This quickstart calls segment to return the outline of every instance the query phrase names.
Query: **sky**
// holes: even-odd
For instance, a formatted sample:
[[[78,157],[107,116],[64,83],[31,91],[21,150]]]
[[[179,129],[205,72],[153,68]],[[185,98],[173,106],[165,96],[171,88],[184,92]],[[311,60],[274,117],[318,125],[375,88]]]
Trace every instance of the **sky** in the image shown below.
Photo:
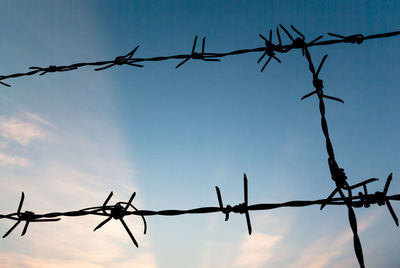
[[[227,57],[220,62],[189,61],[177,70],[178,60],[144,63],[144,68],[118,66],[99,72],[88,66],[75,71],[5,80],[13,87],[0,87],[0,214],[16,212],[22,190],[25,194],[24,210],[37,212],[66,211],[101,205],[111,190],[115,193],[110,202],[125,201],[136,191],[134,205],[141,210],[184,209],[218,205],[214,186],[220,187],[225,205],[243,203],[243,172],[249,179],[249,204],[326,198],[335,187],[330,177],[316,96],[300,101],[301,97],[312,90],[312,77],[299,50],[279,56],[282,63],[271,61],[264,72],[260,72],[262,65],[257,63],[261,53]],[[195,35],[206,38],[206,52],[221,52],[264,46],[260,36],[282,24],[288,28],[291,24],[304,33],[308,41],[330,32],[346,35],[361,33],[365,35],[399,30],[400,3],[396,1],[20,1],[3,1],[0,9],[1,35],[0,76],[26,71],[32,66],[66,65],[78,62],[110,60],[139,46],[135,56],[148,57],[190,53]],[[2,267],[173,267],[358,267],[345,207],[326,207],[322,212],[318,206],[251,212],[253,234],[248,236],[244,215],[233,214],[227,223],[223,214],[187,215],[177,217],[147,216],[148,232],[143,236],[143,225],[139,218],[131,217],[126,219],[140,246],[135,248],[119,221],[112,221],[96,232],[94,228],[103,218],[93,216],[65,218],[56,223],[32,223],[24,237],[20,236],[21,226],[0,242],[0,262]],[[381,179],[369,186],[369,192],[382,191],[388,174],[394,173],[389,195],[400,193],[400,145],[398,139],[400,132],[399,53],[400,37],[367,41],[359,45],[349,44],[309,48],[312,58],[317,64],[325,54],[329,55],[320,74],[326,94],[342,98],[345,104],[326,100],[326,114],[337,161],[345,170],[350,184],[374,177]],[[386,207],[373,206],[368,209],[355,209],[366,267],[399,267],[399,232]],[[14,222],[0,220],[0,234],[6,233]],[[399,204],[392,202],[394,210],[399,213]],[[281,32],[284,44],[290,42]]]

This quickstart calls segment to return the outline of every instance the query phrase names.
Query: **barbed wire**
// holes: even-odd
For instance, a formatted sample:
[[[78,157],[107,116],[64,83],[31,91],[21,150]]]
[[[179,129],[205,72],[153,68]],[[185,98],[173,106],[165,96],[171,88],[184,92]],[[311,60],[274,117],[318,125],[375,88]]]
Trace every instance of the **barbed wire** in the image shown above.
[[[62,217],[77,217],[93,215],[107,217],[94,228],[94,232],[99,229],[112,219],[120,220],[123,226],[131,238],[133,243],[138,247],[137,243],[129,228],[123,219],[126,216],[134,215],[142,218],[144,225],[144,235],[147,231],[147,225],[145,217],[158,215],[165,216],[176,216],[186,214],[192,214],[223,213],[225,216],[225,221],[228,221],[230,213],[245,214],[248,233],[251,234],[252,230],[249,211],[269,210],[286,207],[303,207],[315,205],[346,205],[351,204],[353,208],[369,207],[373,204],[382,205],[387,205],[396,225],[398,225],[398,220],[390,204],[390,200],[400,201],[400,194],[388,195],[389,186],[392,178],[392,174],[390,174],[386,183],[383,191],[377,191],[373,194],[367,193],[367,183],[379,180],[376,178],[372,178],[362,183],[350,187],[352,189],[364,186],[364,193],[360,192],[358,196],[320,199],[314,200],[297,200],[280,203],[263,203],[248,205],[248,179],[244,173],[243,184],[244,202],[233,206],[229,205],[224,206],[220,189],[216,186],[216,190],[218,206],[202,207],[183,210],[176,209],[160,210],[156,211],[152,210],[138,210],[132,203],[136,193],[135,191],[127,202],[120,201],[112,205],[107,205],[113,195],[113,191],[109,194],[102,205],[64,212],[53,212],[38,214],[31,211],[22,212],[22,207],[26,196],[23,191],[16,212],[5,214],[0,214],[0,219],[9,219],[17,222],[3,235],[3,238],[7,237],[21,222],[25,222],[21,236],[24,236],[31,222],[53,222],[61,220]]]
[[[313,85],[316,90],[302,97],[302,100],[315,94],[317,95],[319,102],[319,109],[321,117],[321,126],[326,142],[326,148],[328,155],[328,164],[332,179],[335,183],[336,187],[328,197],[327,201],[333,198],[336,193],[338,192],[348,208],[348,215],[350,224],[353,234],[353,239],[356,256],[361,267],[365,267],[361,244],[357,229],[357,220],[352,205],[352,201],[347,199],[346,198],[342,190],[347,190],[349,199],[352,197],[352,193],[350,185],[347,182],[347,176],[346,176],[343,168],[340,168],[335,159],[334,151],[329,134],[327,122],[325,115],[325,109],[324,98],[330,99],[344,103],[341,99],[334,97],[325,95],[323,91],[323,81],[318,76],[327,57],[327,53],[323,58],[316,72],[308,48],[304,48],[303,51],[309,64],[309,69],[313,76]],[[375,179],[370,179],[359,183],[359,186],[372,182]],[[325,204],[321,204],[321,210],[324,208]],[[294,30],[297,30],[293,27]]]
[[[261,68],[261,73],[272,59],[281,63],[276,53],[286,53],[294,49],[300,49],[307,60],[309,69],[313,77],[312,83],[315,90],[303,96],[303,100],[315,94],[318,98],[321,120],[321,128],[325,139],[326,149],[328,156],[328,165],[332,180],[335,182],[335,188],[327,198],[309,201],[303,200],[290,201],[282,203],[265,203],[249,205],[248,200],[248,180],[244,173],[244,202],[233,206],[229,205],[224,206],[220,189],[216,185],[218,207],[202,207],[185,210],[172,209],[155,211],[151,210],[138,210],[132,203],[136,193],[132,194],[128,202],[118,202],[114,205],[107,205],[113,195],[112,191],[101,206],[90,207],[74,211],[37,214],[31,211],[21,212],[25,196],[23,192],[16,212],[8,214],[0,214],[0,219],[12,220],[17,222],[2,236],[7,237],[21,222],[25,222],[21,235],[26,234],[30,222],[48,222],[59,221],[63,217],[77,217],[91,215],[107,217],[95,227],[94,231],[98,230],[112,219],[119,220],[137,248],[138,244],[124,219],[125,216],[135,215],[142,218],[144,225],[144,235],[147,231],[147,225],[145,217],[157,215],[168,216],[176,216],[184,214],[200,214],[221,212],[225,215],[225,221],[229,220],[230,213],[244,214],[249,235],[252,233],[252,229],[249,211],[277,209],[283,207],[302,207],[314,205],[320,205],[321,210],[327,205],[343,205],[347,207],[349,221],[353,234],[354,249],[360,267],[365,267],[361,243],[358,233],[356,216],[353,208],[369,207],[373,204],[386,205],[396,225],[399,225],[397,217],[391,205],[390,200],[400,201],[400,194],[389,196],[388,191],[392,178],[392,174],[388,175],[383,191],[377,191],[373,194],[368,193],[367,185],[379,179],[375,178],[367,179],[353,185],[349,185],[344,169],[339,166],[336,160],[332,142],[329,134],[324,100],[328,99],[344,103],[342,99],[324,94],[323,80],[318,77],[328,54],[324,55],[316,70],[308,48],[315,46],[322,46],[343,43],[361,44],[365,40],[384,38],[400,35],[400,31],[369,35],[356,34],[347,36],[333,33],[327,34],[336,39],[321,41],[322,35],[316,37],[310,42],[306,42],[304,34],[291,24],[291,29],[299,36],[294,38],[284,26],[280,25],[275,30],[278,43],[273,43],[273,30],[269,31],[268,39],[263,34],[258,34],[266,46],[250,49],[243,49],[222,53],[205,53],[205,36],[202,40],[201,52],[196,52],[198,36],[195,37],[190,55],[185,54],[144,58],[133,58],[139,47],[138,45],[126,55],[116,57],[114,60],[71,64],[66,66],[30,67],[32,71],[0,76],[0,84],[7,86],[11,86],[2,81],[7,79],[38,74],[42,76],[48,73],[69,71],[78,69],[85,66],[96,66],[95,71],[100,71],[116,66],[128,65],[141,68],[145,66],[139,63],[177,59],[183,60],[175,67],[178,68],[190,60],[219,61],[224,57],[255,52],[263,52],[257,62],[261,63],[265,56],[269,56]],[[279,28],[283,31],[290,40],[289,44],[283,45]],[[363,191],[354,196],[352,191],[359,188],[363,187]],[[338,193],[340,197],[333,197]]]
[[[269,31],[269,40],[261,34],[259,35],[266,45],[261,47],[246,49],[240,49],[228,52],[223,52],[219,53],[213,52],[205,52],[205,44],[206,36],[202,40],[202,45],[201,52],[196,52],[196,48],[198,36],[195,36],[193,46],[190,54],[182,54],[166,56],[161,56],[142,58],[132,58],[140,46],[137,46],[127,54],[122,56],[118,56],[111,60],[76,63],[68,65],[51,65],[47,67],[36,67],[38,66],[28,67],[32,71],[11,74],[9,75],[0,75],[0,84],[10,87],[4,80],[26,76],[30,76],[38,74],[42,76],[49,73],[62,72],[76,70],[82,67],[91,66],[97,67],[94,71],[99,71],[111,68],[116,65],[120,66],[125,65],[143,68],[145,66],[139,63],[164,61],[174,59],[184,59],[176,67],[177,69],[191,59],[195,60],[210,61],[221,61],[222,58],[229,56],[258,52],[263,52],[262,56],[258,59],[259,64],[266,55],[270,56],[261,69],[263,71],[272,58],[281,63],[281,61],[274,55],[277,53],[286,53],[294,49],[301,49],[304,55],[305,49],[310,47],[332,45],[342,43],[360,44],[366,40],[390,37],[400,35],[400,31],[369,35],[365,36],[361,34],[355,34],[347,36],[333,33],[326,33],[335,39],[320,41],[323,37],[323,35],[318,36],[308,43],[305,40],[305,36],[291,24],[291,28],[301,37],[294,38],[284,26],[280,25],[276,28],[276,32],[279,43],[275,45],[272,41],[272,30]],[[282,40],[279,29],[283,30],[289,38],[292,43],[283,45]]]

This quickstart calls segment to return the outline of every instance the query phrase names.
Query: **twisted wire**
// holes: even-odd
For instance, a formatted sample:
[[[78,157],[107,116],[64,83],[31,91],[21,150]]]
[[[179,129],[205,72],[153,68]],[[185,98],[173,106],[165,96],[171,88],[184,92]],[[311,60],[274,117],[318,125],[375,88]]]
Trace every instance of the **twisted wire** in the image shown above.
[[[260,34],[260,36],[265,42],[265,46],[256,48],[242,49],[226,52],[205,52],[205,36],[202,42],[202,49],[200,53],[195,51],[198,36],[195,36],[194,43],[190,54],[181,54],[166,56],[144,57],[133,57],[139,47],[138,46],[126,55],[118,56],[111,60],[75,63],[68,65],[51,65],[47,67],[30,67],[30,71],[17,73],[6,75],[0,75],[0,84],[7,86],[11,86],[3,81],[4,80],[26,76],[30,76],[38,74],[42,76],[49,73],[72,71],[83,67],[90,66],[97,67],[94,71],[99,71],[107,69],[117,65],[128,65],[136,67],[144,67],[139,63],[164,61],[174,59],[184,60],[175,67],[178,68],[191,59],[195,60],[212,61],[221,61],[221,59],[228,56],[239,55],[258,52],[265,52],[270,55],[277,53],[286,53],[294,49],[302,49],[303,53],[305,48],[316,46],[321,46],[332,45],[342,43],[347,43],[360,44],[364,41],[395,36],[400,34],[400,31],[369,35],[365,36],[361,34],[357,34],[346,36],[330,33],[327,34],[335,39],[319,41],[323,36],[319,36],[311,42],[307,43],[304,41],[304,37],[296,28],[296,32],[302,35],[303,39],[299,38],[294,39],[289,33],[289,36],[293,43],[283,45],[278,26],[276,30],[278,36],[279,44],[273,44],[271,38],[268,40]],[[280,24],[281,29],[288,33],[288,31]],[[277,57],[272,56],[275,60],[280,61]],[[269,61],[261,69],[262,72]]]
[[[310,42],[306,42],[305,35],[291,24],[291,28],[298,37],[294,37],[284,26],[280,25],[275,31],[278,42],[273,43],[273,30],[269,31],[268,38],[261,34],[259,35],[266,45],[262,47],[247,49],[241,49],[228,52],[218,53],[205,52],[205,37],[203,38],[200,52],[196,51],[198,36],[195,37],[190,54],[183,54],[142,58],[134,56],[139,46],[123,56],[119,56],[112,60],[71,64],[64,66],[51,65],[47,67],[29,67],[31,71],[0,76],[0,85],[11,86],[3,80],[38,74],[42,76],[49,73],[72,71],[87,66],[94,66],[96,71],[101,71],[117,66],[127,65],[141,68],[145,66],[139,63],[164,61],[174,59],[182,60],[175,68],[179,68],[190,60],[219,61],[224,57],[258,52],[263,52],[256,63],[261,63],[267,55],[268,57],[261,69],[261,73],[272,59],[281,64],[277,54],[287,53],[295,49],[300,49],[308,63],[308,67],[313,77],[312,83],[315,91],[308,93],[301,98],[303,100],[311,96],[316,95],[318,99],[321,122],[321,127],[325,140],[325,145],[328,156],[328,164],[331,178],[335,183],[335,188],[327,198],[315,200],[298,200],[281,203],[265,203],[249,205],[248,198],[248,181],[245,173],[243,178],[244,202],[232,206],[228,205],[224,206],[220,189],[216,185],[218,207],[201,207],[184,210],[174,209],[161,210],[157,211],[151,210],[141,210],[132,205],[136,193],[132,194],[128,202],[118,202],[114,205],[107,205],[113,195],[112,191],[102,205],[80,209],[75,211],[59,212],[52,212],[41,214],[37,214],[31,211],[21,212],[25,196],[23,192],[16,212],[7,214],[0,214],[0,219],[5,219],[15,221],[14,225],[4,234],[3,238],[7,237],[21,222],[25,223],[21,235],[25,235],[28,229],[29,224],[33,222],[48,222],[59,221],[64,217],[79,217],[91,215],[107,217],[94,228],[94,232],[101,228],[112,219],[120,221],[135,246],[139,246],[130,229],[123,218],[132,215],[142,217],[144,225],[144,235],[148,229],[145,217],[158,215],[167,216],[175,216],[187,214],[223,213],[227,222],[231,213],[244,214],[249,235],[252,233],[252,229],[249,211],[275,209],[285,207],[302,207],[314,205],[320,205],[321,210],[327,205],[343,205],[347,207],[349,221],[353,234],[354,249],[360,267],[365,267],[361,243],[358,233],[356,216],[353,208],[367,208],[374,204],[381,206],[386,205],[396,225],[399,225],[397,217],[389,201],[400,201],[400,194],[392,195],[387,194],[392,178],[392,173],[388,176],[383,191],[377,191],[373,194],[368,193],[367,185],[379,179],[370,178],[353,185],[349,185],[344,169],[340,167],[336,160],[332,143],[329,133],[324,99],[328,99],[343,103],[342,99],[324,94],[323,80],[318,77],[327,58],[325,54],[316,70],[309,51],[310,47],[332,45],[343,43],[360,44],[367,40],[385,38],[400,35],[400,31],[369,35],[355,34],[347,36],[334,33],[326,33],[335,39],[322,40],[322,35],[316,37]],[[283,44],[280,31],[284,32],[290,40],[290,44]],[[352,190],[363,187],[363,192],[353,195]],[[338,193],[340,197],[334,197]]]
[[[29,223],[34,222],[48,222],[59,221],[64,217],[81,217],[89,215],[107,217],[94,228],[94,231],[98,230],[113,218],[120,221],[137,248],[138,244],[132,233],[123,218],[127,216],[140,216],[144,223],[144,235],[147,231],[147,225],[145,217],[158,215],[163,216],[177,216],[185,214],[196,214],[221,213],[225,215],[225,221],[229,220],[230,213],[245,214],[249,235],[253,231],[250,222],[249,211],[259,211],[276,209],[286,207],[305,207],[315,205],[339,205],[339,206],[351,204],[353,208],[370,207],[373,203],[381,206],[390,201],[400,201],[400,194],[390,195],[386,195],[389,187],[387,182],[383,192],[378,191],[373,194],[360,194],[357,196],[311,200],[296,200],[279,203],[263,203],[248,205],[247,180],[246,173],[244,175],[244,187],[245,201],[236,205],[229,205],[224,206],[220,190],[217,185],[216,188],[218,206],[213,206],[193,208],[184,210],[180,209],[152,210],[147,210],[137,209],[132,203],[136,193],[132,194],[128,202],[119,201],[113,205],[107,205],[113,195],[112,191],[102,205],[89,207],[77,210],[62,212],[51,212],[39,214],[29,211],[21,212],[25,197],[23,192],[16,212],[5,214],[0,214],[0,219],[12,220],[17,222],[2,236],[6,238],[21,222],[25,222],[25,226],[20,236],[24,236],[28,228]],[[392,175],[390,173],[390,181]]]

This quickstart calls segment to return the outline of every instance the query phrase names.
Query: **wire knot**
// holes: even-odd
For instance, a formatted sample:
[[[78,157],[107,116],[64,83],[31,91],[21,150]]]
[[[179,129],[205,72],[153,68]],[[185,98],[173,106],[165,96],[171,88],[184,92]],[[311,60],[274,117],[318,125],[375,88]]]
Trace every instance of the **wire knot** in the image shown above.
[[[307,47],[307,43],[302,38],[298,37],[294,39],[291,46],[294,48],[301,48],[303,50]]]
[[[225,206],[227,207],[223,207],[221,210],[223,214],[224,212],[225,216],[225,220],[226,222],[229,218],[230,213],[233,211],[233,207],[230,205]]]
[[[119,203],[118,203],[112,207],[110,211],[110,216],[115,219],[121,219],[125,216],[126,212],[123,206]]]
[[[30,211],[26,211],[24,212],[19,215],[19,219],[21,219],[23,221],[33,221],[36,217],[34,212]]]
[[[346,174],[345,173],[343,168],[339,168],[339,169],[334,170],[332,174],[332,180],[334,180],[337,186],[343,188],[344,184],[345,185],[347,178]]]
[[[122,56],[119,56],[115,58],[114,61],[116,65],[122,65],[127,63],[128,61],[128,59],[127,59]]]
[[[313,85],[317,92],[318,93],[322,93],[323,85],[323,80],[320,79],[316,76],[314,76],[313,81]]]
[[[325,98],[333,100],[344,103],[344,101],[339,98],[323,94],[323,81],[319,78],[319,74],[324,63],[328,55],[326,54],[321,61],[319,65],[317,70],[315,70],[314,66],[311,60],[311,57],[306,47],[305,49],[305,55],[309,63],[309,68],[311,72],[313,75],[313,85],[315,89],[315,90],[309,93],[308,93],[301,98],[301,100],[303,100],[315,94],[316,94],[321,98]]]
[[[225,214],[225,220],[226,222],[229,218],[229,214],[232,212],[236,213],[245,214],[246,218],[246,220],[249,236],[252,232],[252,230],[250,218],[248,207],[248,196],[247,177],[245,173],[244,176],[244,203],[242,203],[233,207],[229,205],[225,206],[224,208],[220,190],[218,186],[216,186],[216,189],[219,206],[221,212]]]
[[[340,188],[345,188],[347,177],[345,173],[343,168],[339,168],[339,167],[336,161],[330,157],[328,159],[328,163],[331,175],[332,180],[335,182],[337,187]]]
[[[17,221],[3,236],[2,238],[4,238],[8,236],[21,222],[21,221],[25,221],[25,225],[21,234],[21,236],[24,236],[28,228],[30,222],[42,222],[59,221],[60,219],[61,218],[47,219],[38,219],[38,217],[31,211],[26,211],[21,213],[22,206],[24,201],[24,193],[22,192],[21,198],[18,207],[17,211],[14,215],[18,216],[16,217],[18,218],[11,218]]]
[[[233,212],[241,214],[247,213],[248,212],[248,208],[247,204],[243,203],[237,205],[232,208]]]
[[[348,42],[353,43],[361,44],[364,40],[364,36],[361,34],[355,34],[357,35],[352,35],[345,38],[344,40]]]
[[[30,69],[36,70],[37,72],[41,71],[40,75],[43,75],[50,72],[55,72],[62,71],[64,70],[60,67],[58,67],[54,65],[50,65],[50,66],[46,68],[38,67],[34,66],[29,68]]]
[[[292,25],[291,26],[291,27],[295,33],[296,32],[300,37],[294,38],[292,36],[286,28],[285,28],[280,24],[281,29],[283,30],[290,39],[292,42],[288,51],[291,49],[295,48],[299,48],[303,51],[302,52],[303,57],[305,54],[305,50],[306,50],[308,46],[312,46],[313,45],[324,36],[321,35],[319,36],[313,40],[309,43],[306,43],[305,40],[305,36],[297,29]]]
[[[338,164],[337,163],[333,157],[329,157],[328,159],[328,163],[331,175],[332,180],[336,183],[336,187],[321,206],[320,209],[322,210],[331,200],[335,195],[338,191],[339,192],[344,202],[345,200],[346,204],[348,204],[346,201],[345,197],[341,189],[349,190],[348,191],[350,203],[352,206],[352,189],[356,187],[355,186],[351,187],[349,185],[346,180],[347,180],[347,177],[345,173],[343,168],[339,168]]]
[[[387,196],[385,195],[386,194],[380,191],[376,191],[375,194],[370,197],[370,201],[371,203],[375,203],[379,205],[380,206],[385,205],[385,201],[387,200]]]
[[[201,60],[206,61],[220,61],[220,59],[208,58],[206,57],[205,48],[205,43],[206,37],[203,37],[202,41],[202,45],[201,52],[199,53],[195,51],[198,37],[196,34],[194,41],[192,49],[191,54],[189,55],[181,62],[175,67],[176,69],[178,68],[188,61],[188,60],[193,59]]]
[[[103,204],[102,209],[105,216],[109,216],[103,221],[97,225],[93,231],[95,231],[100,228],[108,222],[113,218],[120,221],[123,226],[130,237],[135,246],[138,247],[138,243],[137,242],[123,218],[127,215],[128,215],[128,211],[129,207],[131,207],[136,211],[138,211],[135,206],[131,205],[132,202],[136,194],[136,192],[133,193],[127,203],[123,202],[119,202],[114,205],[115,206],[107,207],[107,205],[113,194],[113,192],[111,192]],[[141,215],[142,219],[144,223],[144,234],[146,234],[147,226],[145,219],[143,215]],[[107,209],[111,210],[108,214]],[[121,206],[125,204],[125,207]]]
[[[266,38],[261,34],[258,35],[264,40],[265,44],[265,50],[261,57],[259,59],[257,63],[260,63],[265,56],[266,55],[270,56],[269,57],[265,64],[263,66],[261,70],[262,73],[263,71],[268,64],[272,58],[281,63],[281,62],[275,55],[275,51],[280,50],[281,50],[281,45],[279,45],[279,47],[272,43],[272,30],[270,30],[269,35],[269,39]],[[281,43],[280,38],[280,36],[278,35],[280,43]],[[278,32],[277,32],[278,34],[280,33]]]
[[[364,191],[364,193],[360,192],[359,193],[359,197],[362,205],[360,206],[363,206],[367,208],[372,204],[376,204],[380,206],[386,205],[396,225],[398,226],[398,219],[392,207],[390,202],[390,198],[387,195],[392,178],[392,173],[390,173],[386,181],[383,191],[377,191],[373,194],[368,194],[366,184],[373,181],[377,180],[379,179],[373,178],[372,178],[366,181],[353,186],[350,188],[355,188],[359,186],[363,185]]]
[[[54,72],[61,72],[73,70],[77,69],[77,67],[75,66],[60,66],[50,65],[49,67],[45,68],[35,66],[31,67],[28,68],[31,69],[35,70],[35,73],[41,71],[41,73],[39,75],[41,76],[47,73]]]
[[[121,66],[122,65],[128,65],[138,67],[145,67],[142,65],[134,63],[138,61],[132,58],[135,53],[139,47],[140,46],[136,46],[134,49],[127,54],[122,56],[118,56],[109,64],[103,67],[95,69],[95,71],[105,70],[114,66],[117,65]]]

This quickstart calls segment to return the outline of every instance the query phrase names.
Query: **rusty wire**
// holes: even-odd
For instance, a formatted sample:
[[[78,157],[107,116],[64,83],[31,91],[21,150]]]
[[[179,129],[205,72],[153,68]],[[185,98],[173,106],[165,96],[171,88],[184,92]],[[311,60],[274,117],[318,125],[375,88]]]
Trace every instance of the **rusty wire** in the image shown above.
[[[360,44],[365,40],[389,37],[400,35],[400,31],[377,34],[365,36],[361,34],[357,34],[346,36],[333,33],[327,34],[335,39],[320,41],[323,37],[322,35],[316,37],[310,42],[306,42],[305,36],[291,24],[292,31],[299,36],[294,38],[290,32],[283,26],[276,27],[277,44],[273,43],[273,31],[270,29],[268,39],[261,34],[260,35],[266,46],[250,49],[243,49],[222,53],[205,53],[205,36],[202,40],[201,52],[196,52],[196,47],[198,36],[195,37],[190,55],[185,54],[144,58],[133,58],[139,47],[138,46],[126,55],[117,57],[113,60],[72,64],[66,66],[30,67],[32,71],[0,76],[0,84],[7,86],[11,86],[2,81],[7,79],[38,74],[42,75],[53,72],[62,72],[74,70],[86,66],[97,66],[96,71],[104,70],[117,65],[128,65],[136,67],[144,67],[139,63],[177,59],[183,60],[176,67],[180,67],[191,59],[206,61],[220,61],[223,57],[254,52],[264,52],[258,60],[259,64],[267,55],[268,58],[261,68],[262,73],[272,58],[281,64],[281,60],[275,54],[280,53],[286,53],[294,49],[300,49],[307,60],[309,69],[313,77],[312,83],[315,90],[303,96],[303,100],[315,94],[318,98],[321,120],[321,128],[325,138],[326,149],[328,156],[328,165],[332,179],[335,183],[335,187],[331,194],[325,199],[321,199],[308,201],[304,200],[290,201],[282,203],[268,203],[248,205],[248,180],[244,173],[244,202],[233,206],[229,205],[224,206],[220,189],[216,185],[218,207],[203,207],[184,210],[171,209],[155,211],[151,210],[138,210],[132,203],[136,193],[133,193],[128,202],[118,202],[114,205],[107,205],[113,195],[112,191],[101,206],[90,207],[74,211],[37,214],[31,211],[21,212],[24,199],[23,192],[16,212],[8,214],[0,214],[0,219],[9,219],[17,222],[4,234],[3,238],[7,237],[21,222],[25,222],[21,236],[25,234],[31,222],[46,222],[59,221],[63,217],[75,217],[91,215],[107,217],[95,227],[94,231],[98,230],[113,218],[120,221],[135,246],[138,247],[138,243],[123,218],[130,215],[141,216],[144,224],[144,235],[148,229],[145,217],[157,215],[168,216],[176,216],[184,214],[200,214],[221,212],[225,215],[225,222],[229,219],[230,213],[244,214],[249,235],[252,233],[252,229],[249,211],[274,209],[284,207],[302,207],[314,205],[320,205],[321,210],[327,205],[343,205],[347,207],[350,226],[353,233],[353,240],[356,257],[361,267],[365,267],[360,238],[357,231],[357,222],[354,209],[362,207],[368,208],[371,204],[386,205],[396,225],[399,225],[397,217],[391,205],[390,200],[400,200],[400,194],[388,196],[388,191],[392,178],[392,173],[388,176],[383,191],[378,191],[373,194],[368,193],[367,185],[379,179],[371,178],[350,186],[343,168],[339,166],[336,160],[332,143],[328,129],[324,100],[328,99],[344,103],[342,99],[324,94],[323,80],[318,77],[327,57],[325,54],[316,70],[309,51],[309,47],[347,43]],[[283,30],[292,43],[283,45],[279,29]],[[363,187],[363,192],[353,195],[352,190]],[[338,192],[340,197],[334,197]]]

